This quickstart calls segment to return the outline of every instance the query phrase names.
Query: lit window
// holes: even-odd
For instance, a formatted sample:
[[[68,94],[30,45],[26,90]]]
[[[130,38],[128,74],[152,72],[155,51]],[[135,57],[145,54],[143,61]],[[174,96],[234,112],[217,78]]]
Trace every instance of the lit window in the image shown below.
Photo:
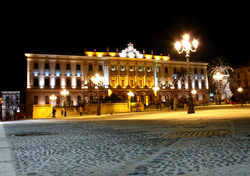
[[[157,68],[157,73],[161,72],[160,71],[160,68],[158,66]]]
[[[130,71],[133,71],[134,70],[132,65],[131,67],[130,65]]]
[[[122,65],[121,67],[121,71],[125,71],[125,66]]]
[[[147,67],[147,72],[151,72],[151,67]]]
[[[142,66],[139,66],[139,71],[142,71]]]

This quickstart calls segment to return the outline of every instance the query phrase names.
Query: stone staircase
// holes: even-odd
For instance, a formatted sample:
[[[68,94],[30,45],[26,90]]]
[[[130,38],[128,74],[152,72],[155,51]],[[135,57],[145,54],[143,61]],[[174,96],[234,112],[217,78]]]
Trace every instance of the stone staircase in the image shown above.
[[[66,108],[67,116],[75,115],[79,115],[81,113],[77,112],[77,111],[75,107],[68,107]],[[55,108],[56,110],[56,117],[61,117],[61,112],[62,108]]]

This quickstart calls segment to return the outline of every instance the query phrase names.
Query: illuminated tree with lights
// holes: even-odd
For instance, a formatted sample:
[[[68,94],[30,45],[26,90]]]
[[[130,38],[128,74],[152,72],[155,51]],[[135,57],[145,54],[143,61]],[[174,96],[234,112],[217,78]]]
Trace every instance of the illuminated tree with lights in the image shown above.
[[[217,75],[219,73],[227,77],[227,84],[225,86],[229,83],[231,84],[229,85],[234,85],[235,81],[234,82],[233,69],[231,66],[231,64],[225,57],[221,56],[219,56],[212,59],[211,64],[209,64],[208,76],[212,79],[210,79],[213,86],[216,82],[219,88],[219,93],[222,94],[223,90],[222,83],[221,85],[222,79],[213,79],[213,77]]]

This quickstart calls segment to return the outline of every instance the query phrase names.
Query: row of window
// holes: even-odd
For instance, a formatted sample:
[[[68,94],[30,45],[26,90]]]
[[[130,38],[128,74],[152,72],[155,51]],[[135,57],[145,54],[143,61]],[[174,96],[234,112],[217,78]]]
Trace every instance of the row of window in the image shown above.
[[[57,80],[56,78],[55,85],[56,87],[60,87],[61,85],[61,80],[59,77]],[[44,86],[50,86],[50,79],[48,78],[46,78],[44,84]],[[67,79],[66,80],[66,87],[70,87],[71,85],[71,79],[69,78]],[[77,87],[81,87],[81,80],[79,79],[76,80],[76,85]],[[37,86],[39,85],[37,77],[36,79],[35,77],[33,81],[34,84],[32,85]]]
[[[240,72],[237,73],[237,78],[240,79]],[[245,70],[244,75],[245,79],[247,76],[247,72]]]
[[[92,71],[93,71],[93,65],[91,64],[88,65],[89,69],[87,70]],[[67,70],[71,70],[71,66],[70,64],[66,64],[66,68]],[[81,70],[81,65],[77,64],[76,66],[76,70]],[[138,66],[138,71],[143,71],[143,67],[142,66]],[[34,69],[38,69],[38,63],[34,63]],[[49,63],[45,63],[45,69],[49,69]],[[115,65],[112,65],[111,68],[112,71],[115,71],[116,69]],[[125,71],[125,65],[121,65],[121,71]],[[103,69],[103,66],[101,65],[98,66],[99,70],[100,71],[104,70]],[[129,69],[130,71],[134,71],[134,66],[130,66]],[[56,69],[60,70],[60,64],[56,64]],[[147,72],[151,72],[151,68],[149,65],[147,68]],[[178,73],[177,72],[177,68],[174,68],[173,71],[174,74]],[[158,66],[156,69],[157,73],[161,72],[160,71],[160,69]],[[168,73],[168,67],[165,67],[165,73]],[[197,69],[194,69],[194,74],[197,74],[198,73]],[[201,70],[201,74],[204,74],[204,72],[202,68]],[[239,78],[239,73],[238,76]]]
[[[66,70],[71,70],[71,64],[66,64]],[[76,70],[81,70],[81,65],[77,64],[76,66]],[[89,71],[93,71],[93,65],[91,64],[89,64]],[[38,63],[34,63],[34,69],[38,69]],[[45,69],[49,69],[49,63],[45,63]],[[60,70],[60,64],[56,64],[56,69],[59,70]],[[103,69],[102,65],[99,65],[99,71],[102,71]]]
[[[66,69],[69,70],[71,69],[71,65],[70,64],[66,64]],[[78,63],[76,66],[76,70],[81,70],[81,67]],[[38,69],[38,63],[34,63],[34,69]],[[49,63],[45,63],[45,69],[49,69]],[[60,64],[56,64],[56,69],[60,69]]]

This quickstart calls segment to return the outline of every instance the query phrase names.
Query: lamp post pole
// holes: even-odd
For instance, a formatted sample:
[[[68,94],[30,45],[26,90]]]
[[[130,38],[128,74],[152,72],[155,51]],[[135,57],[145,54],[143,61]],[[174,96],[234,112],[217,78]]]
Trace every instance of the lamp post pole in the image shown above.
[[[196,52],[198,45],[198,41],[194,39],[191,46],[190,42],[189,44],[189,36],[184,34],[182,44],[181,43],[177,41],[175,45],[175,47],[178,53],[181,54],[185,51],[186,53],[186,58],[187,64],[188,80],[188,96],[189,94],[188,103],[188,114],[193,113],[195,113],[193,103],[193,99],[191,93],[191,87],[190,70],[189,60],[190,56],[190,51],[195,52]],[[192,46],[193,44],[193,47],[196,49],[192,49]]]
[[[219,82],[223,79],[224,75],[219,72],[217,72],[213,77],[216,81],[217,79],[217,89],[219,96],[219,105],[221,105],[221,96],[219,88]]]
[[[241,93],[243,90],[240,86],[237,90],[239,93],[240,91],[240,100],[242,103],[241,102],[241,107],[243,107],[243,102],[241,98]]]
[[[128,94],[129,104],[129,111],[131,111],[131,96],[135,96],[133,95],[135,94],[130,91]]]
[[[69,94],[69,93],[65,88],[64,90],[59,93],[64,97],[64,109],[65,109],[64,114],[65,118],[67,116],[65,103],[66,101],[66,96],[70,95]]]
[[[97,111],[97,115],[101,115],[101,112],[99,100],[99,86],[101,85],[99,85],[102,81],[103,83],[103,78],[98,75],[100,74],[96,74],[95,77],[94,77],[90,80],[94,81],[92,82],[97,85],[97,90],[98,102]]]
[[[156,86],[152,88],[154,90],[155,98],[156,105],[156,109],[158,109],[158,101],[157,92],[159,91],[159,87],[157,86]]]

